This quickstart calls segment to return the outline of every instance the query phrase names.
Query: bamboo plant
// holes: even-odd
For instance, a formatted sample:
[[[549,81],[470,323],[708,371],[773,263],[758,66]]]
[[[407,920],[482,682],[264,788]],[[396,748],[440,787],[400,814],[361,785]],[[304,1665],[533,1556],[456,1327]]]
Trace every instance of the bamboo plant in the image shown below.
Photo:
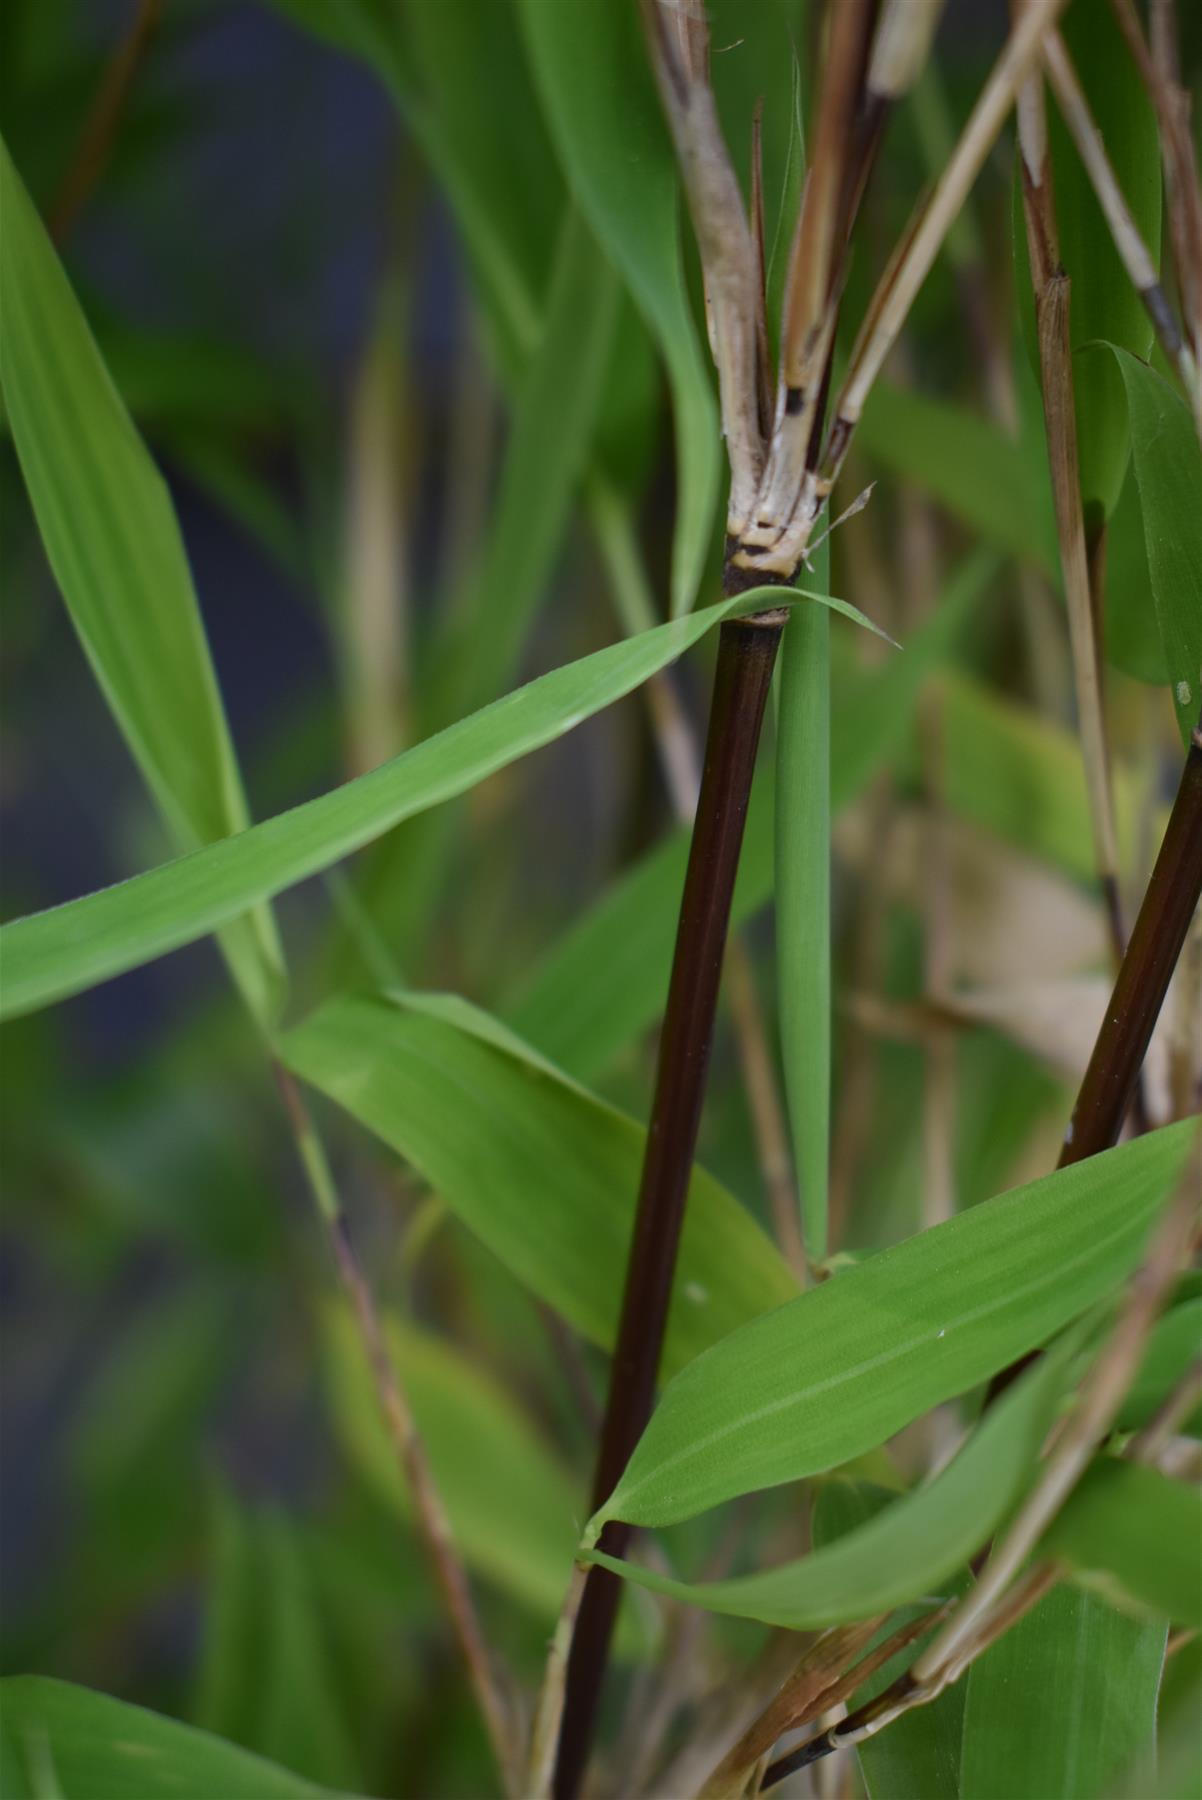
[[[1189,139],[1192,25],[1166,0],[1021,0],[967,51],[938,0],[438,0],[273,0],[261,16],[287,53],[351,62],[401,120],[387,248],[346,397],[335,404],[284,358],[162,342],[96,299],[87,227],[123,196],[180,48],[205,39],[210,10],[135,6],[96,78],[81,85],[70,37],[20,11],[0,173],[0,357],[17,616],[67,618],[156,814],[161,853],[132,874],[123,838],[76,898],[20,867],[0,944],[16,1187],[61,1196],[79,1267],[122,1263],[177,1230],[183,1272],[113,1288],[135,1302],[67,1449],[95,1534],[15,1617],[0,1698],[0,1786],[6,1794],[677,1796],[1152,1796],[1195,1780],[1202,1589],[1202,1302],[1198,1298],[1202,781],[1202,187]],[[300,799],[253,822],[244,778],[207,628],[193,489],[315,604],[332,642],[331,753]],[[132,1091],[90,1063],[78,1022],[212,941],[222,959],[150,1029]],[[262,1446],[228,1458],[210,1421],[236,1373],[264,1442],[321,1406],[320,1474],[261,1505]],[[436,396],[412,348],[448,215],[456,242],[454,366]],[[143,1611],[186,1584],[198,1625],[187,1671],[158,1677],[136,1651]],[[104,1217],[149,1161],[156,1213]],[[57,765],[31,756],[15,785],[47,809]],[[270,1184],[208,1175],[262,1143]],[[299,505],[257,453],[264,437],[302,473]],[[245,1196],[296,1185],[309,1213],[251,1207]],[[39,1254],[47,1224],[17,1198],[11,1230]],[[580,729],[581,763],[527,759]],[[586,831],[601,874],[586,892],[575,868]],[[215,1137],[197,1122],[212,1084],[224,1083]]]

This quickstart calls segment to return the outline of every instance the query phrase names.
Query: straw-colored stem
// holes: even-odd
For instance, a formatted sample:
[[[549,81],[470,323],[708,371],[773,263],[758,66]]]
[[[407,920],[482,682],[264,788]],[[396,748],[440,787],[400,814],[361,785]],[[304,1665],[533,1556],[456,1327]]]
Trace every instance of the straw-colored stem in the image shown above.
[[[1168,360],[1177,369],[1202,434],[1202,394],[1198,366],[1169,305],[1150,252],[1127,205],[1063,41],[1058,31],[1051,31],[1044,44],[1044,61],[1066,124],[1091,181],[1118,252],[1131,281],[1144,304]]]

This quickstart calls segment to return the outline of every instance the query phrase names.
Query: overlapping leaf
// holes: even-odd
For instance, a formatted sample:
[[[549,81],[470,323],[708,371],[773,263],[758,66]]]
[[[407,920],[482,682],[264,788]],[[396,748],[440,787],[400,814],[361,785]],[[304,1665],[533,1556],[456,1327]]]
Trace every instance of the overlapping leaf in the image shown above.
[[[0,1002],[5,1016],[17,1015],[74,993],[217,930],[260,902],[335,863],[403,820],[466,791],[495,771],[557,737],[633,689],[696,642],[720,619],[755,602],[754,596],[721,603],[550,672],[352,782],[243,832],[97,893],[10,924],[0,934],[6,976]]]
[[[873,1616],[935,1592],[986,1540],[1024,1487],[1048,1426],[1065,1371],[1065,1346],[1030,1370],[984,1418],[952,1462],[929,1484],[892,1501],[868,1521],[798,1561],[742,1577],[697,1584],[672,1579],[637,1565],[594,1552],[592,1558],[642,1586],[712,1611],[754,1618],[792,1630],[811,1630]]]
[[[402,997],[332,999],[281,1040],[281,1055],[294,1072],[323,1091],[407,1158],[456,1213],[541,1300],[554,1307],[583,1335],[608,1348],[616,1328],[644,1141],[641,1127],[563,1076],[464,1001],[450,1006]],[[665,1370],[673,1369],[747,1320],[796,1294],[795,1280],[762,1230],[712,1177],[697,1169],[692,1184],[665,1351]]]
[[[248,822],[240,780],[179,529],[167,490],[109,377],[61,266],[8,154],[0,142],[0,303],[4,317],[3,389],[13,437],[46,551],[69,612],[110,709],[178,845],[185,849],[239,832]],[[249,918],[229,924],[223,943],[235,976],[256,1017],[266,1021],[279,1005],[283,962],[269,914],[258,907]]]
[[[1132,1267],[1196,1137],[1196,1122],[1187,1120],[998,1196],[870,1258],[739,1330],[692,1363],[668,1387],[613,1494],[589,1524],[589,1543],[609,1517],[650,1525],[682,1520],[739,1494],[819,1472],[881,1443],[913,1418],[1007,1366],[1107,1294]]]

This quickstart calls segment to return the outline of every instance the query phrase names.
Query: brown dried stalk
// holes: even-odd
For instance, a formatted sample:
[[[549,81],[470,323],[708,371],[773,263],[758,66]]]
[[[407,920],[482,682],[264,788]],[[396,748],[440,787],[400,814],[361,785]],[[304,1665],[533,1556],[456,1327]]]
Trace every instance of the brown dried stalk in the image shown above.
[[[1044,61],[1064,118],[1090,179],[1125,268],[1150,317],[1167,359],[1176,367],[1202,433],[1202,394],[1198,365],[1169,304],[1150,253],[1123,196],[1062,38],[1057,31],[1050,32],[1044,46]]]
[[[1042,395],[1061,562],[1067,606],[1079,728],[1098,878],[1109,923],[1114,967],[1121,963],[1125,942],[1118,878],[1118,849],[1095,631],[1095,589],[1086,542],[1080,480],[1069,321],[1071,280],[1060,264],[1057,222],[1041,78],[1033,74],[1019,95],[1019,160],[1032,286],[1034,291]]]
[[[897,1654],[936,1625],[951,1608],[944,1606],[902,1625],[866,1655],[859,1655],[888,1615],[882,1615],[823,1633],[804,1654],[798,1667],[764,1711],[727,1754],[701,1789],[698,1800],[738,1800],[754,1767],[784,1733],[803,1725],[810,1719],[833,1710]]]

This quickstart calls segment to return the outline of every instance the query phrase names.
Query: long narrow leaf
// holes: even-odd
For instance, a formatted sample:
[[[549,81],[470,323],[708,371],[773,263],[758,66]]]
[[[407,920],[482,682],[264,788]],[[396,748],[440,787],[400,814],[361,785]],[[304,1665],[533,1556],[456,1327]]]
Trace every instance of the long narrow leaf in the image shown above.
[[[688,832],[676,831],[621,878],[545,955],[505,1007],[505,1016],[523,1038],[539,1045],[559,1067],[585,1080],[593,1079],[662,1012],[688,849]],[[844,691],[841,672],[832,725],[831,804],[835,812],[850,802],[903,740],[921,687],[975,609],[998,563],[991,553],[975,553],[962,564],[929,622],[876,672]],[[766,768],[757,779],[746,826],[732,916],[737,923],[752,915],[771,896],[773,879],[773,795]]]
[[[897,1499],[863,1525],[796,1562],[738,1578],[700,1584],[674,1580],[637,1565],[594,1552],[590,1557],[642,1586],[711,1611],[756,1619],[792,1630],[811,1630],[873,1616],[930,1594],[966,1562],[1002,1519],[1029,1477],[1064,1378],[1066,1355],[1063,1348],[1043,1359],[986,1416],[948,1467],[927,1486]]]
[[[345,997],[329,1001],[281,1040],[281,1055],[293,1071],[331,1097],[410,1161],[467,1226],[544,1302],[554,1307],[583,1335],[608,1348],[615,1332],[645,1136],[639,1125],[565,1078],[475,1008],[402,996],[397,999]],[[719,1184],[699,1169],[693,1177],[664,1366],[673,1369],[761,1311],[794,1296],[797,1284],[767,1236]]]
[[[696,642],[719,620],[749,603],[744,596],[621,642],[540,678],[353,781],[232,837],[94,894],[10,924],[0,931],[5,977],[0,1003],[4,1016],[16,1015],[60,999],[184,945],[230,922],[256,904],[333,864],[406,818],[467,791],[485,777],[561,735],[633,689]]]
[[[779,1015],[785,1085],[807,1254],[814,1263],[826,1257],[827,1237],[831,1063],[830,825],[831,813],[831,679],[829,615],[819,607],[796,608],[786,627],[782,649],[777,745],[775,864]]]
[[[189,849],[241,830],[248,821],[239,775],[179,529],[167,490],[114,387],[56,254],[5,148],[0,141],[0,307],[4,319],[3,392],[15,444],[46,551],[70,615],[111,711],[180,849]],[[283,979],[280,949],[268,912],[260,908],[227,931],[222,942],[234,973],[257,1018],[267,1021],[278,1008]]]
[[[678,234],[676,167],[638,31],[636,9],[602,0],[519,0],[530,58],[549,128],[576,199],[634,296],[659,344],[671,381],[676,432],[679,496],[672,574],[672,609],[675,616],[693,604],[709,544],[719,479],[721,443],[710,376],[703,362],[684,281]],[[620,121],[621,154],[614,154],[614,121]]]
[[[28,1675],[0,1681],[0,1789],[8,1800],[46,1800],[55,1795],[88,1795],[91,1800],[178,1800],[181,1795],[236,1795],[242,1800],[331,1800],[332,1792],[221,1739],[172,1719],[66,1682]]]
[[[1035,1347],[1110,1291],[1133,1265],[1196,1137],[1197,1122],[1187,1120],[998,1196],[857,1265],[735,1333],[694,1362],[668,1386],[615,1491],[588,1527],[591,1542],[607,1517],[650,1525],[685,1519],[736,1495],[819,1472],[874,1447],[930,1407],[967,1390]]]
[[[1039,1796],[1041,1800],[1097,1800],[1138,1763],[1150,1774],[1155,1740],[1156,1700],[1164,1658],[1165,1626],[1133,1619],[1091,1595],[1062,1584],[973,1664],[969,1673],[962,1745],[961,1800],[1012,1800],[1015,1795]]]

